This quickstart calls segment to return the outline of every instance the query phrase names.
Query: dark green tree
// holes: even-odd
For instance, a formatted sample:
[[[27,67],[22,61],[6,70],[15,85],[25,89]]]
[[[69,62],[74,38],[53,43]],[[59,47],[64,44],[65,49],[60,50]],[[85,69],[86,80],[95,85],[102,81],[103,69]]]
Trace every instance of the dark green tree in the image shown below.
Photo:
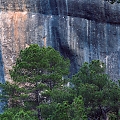
[[[87,120],[87,116],[85,110],[83,99],[83,97],[81,96],[77,96],[79,97],[75,97],[72,104],[71,105],[71,110],[72,114],[71,112],[72,116],[71,114],[72,118],[71,116],[72,120]]]
[[[60,101],[60,103],[54,102],[52,102],[52,103],[48,105],[48,104],[41,105],[42,111],[43,109],[42,113],[44,117],[45,120],[87,120],[87,116],[85,110],[84,104],[82,96],[79,96],[74,98],[72,103],[71,104],[67,102],[69,101]]]
[[[54,115],[49,116],[51,117],[47,119],[50,120],[70,120],[69,107],[70,107],[68,103],[66,102],[62,102],[64,103],[57,103],[56,105],[56,109],[53,114]]]
[[[37,117],[35,117],[31,111],[24,111],[23,109],[15,108],[10,108],[6,110],[5,110],[3,114],[0,114],[0,120],[38,120]]]
[[[39,120],[43,119],[42,118],[41,115],[41,111],[39,107],[38,107],[41,103],[50,102],[51,102],[50,91],[52,91],[53,88],[58,88],[65,84],[66,81],[63,79],[62,78],[67,75],[69,74],[69,60],[61,56],[60,53],[51,47],[46,47],[48,48],[42,47],[37,46],[39,45],[34,44],[24,50],[21,50],[15,65],[11,71],[10,72],[11,77],[13,80],[13,82],[11,83],[6,82],[3,88],[3,94],[4,92],[8,95],[5,96],[9,98],[9,107],[24,107],[25,110],[37,110],[38,112],[38,116]]]
[[[70,88],[66,86],[62,86],[59,88],[55,88],[50,92],[51,100],[53,102],[49,103],[44,103],[40,105],[41,111],[41,113],[44,119],[47,120],[47,119],[54,120],[56,117],[56,119],[59,118],[57,119],[64,118],[66,116],[65,120],[66,119],[69,118],[68,120],[70,119],[71,120],[69,114],[70,116],[70,111],[71,105],[75,96],[74,93],[74,91]],[[65,109],[67,109],[67,113],[63,114],[63,113]]]
[[[107,113],[110,111],[114,111],[118,117],[119,108],[120,90],[119,85],[116,84],[110,80],[107,74],[105,74],[105,67],[104,63],[103,63],[98,60],[95,60],[89,63],[84,63],[82,67],[80,68],[79,72],[75,75],[73,77],[71,82],[74,84],[74,88],[73,88],[76,92],[76,96],[82,95],[84,102],[84,103],[88,117],[92,118],[93,120],[96,119],[106,119],[107,117]]]

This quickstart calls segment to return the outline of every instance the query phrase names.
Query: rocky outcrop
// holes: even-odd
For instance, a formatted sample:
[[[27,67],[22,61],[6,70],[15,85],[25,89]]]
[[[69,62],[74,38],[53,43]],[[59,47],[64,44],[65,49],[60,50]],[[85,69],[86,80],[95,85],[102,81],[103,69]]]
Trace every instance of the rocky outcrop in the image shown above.
[[[2,54],[0,58],[0,67],[1,73],[0,77],[2,83],[4,80],[4,74],[5,76],[5,80],[11,80],[9,75],[9,71],[14,64],[17,56],[20,50],[23,49],[33,43],[37,43],[41,46],[51,46],[60,51],[65,57],[69,57],[71,62],[71,74],[76,73],[83,63],[83,62],[87,61],[88,62],[94,59],[99,59],[106,63],[106,72],[110,74],[111,78],[116,82],[120,77],[120,4],[117,3],[111,4],[102,0],[20,0],[0,0],[0,34],[1,50]],[[4,66],[4,72],[2,71]]]
[[[38,13],[42,14],[51,15],[62,15],[75,17],[84,18],[90,20],[94,20],[100,22],[117,23],[119,24],[120,22],[120,7],[119,3],[110,4],[109,2],[105,2],[105,0],[93,0],[95,1],[89,0],[45,0],[24,0],[20,1],[18,0],[0,0],[0,10],[3,11],[23,12],[27,11],[28,12]]]

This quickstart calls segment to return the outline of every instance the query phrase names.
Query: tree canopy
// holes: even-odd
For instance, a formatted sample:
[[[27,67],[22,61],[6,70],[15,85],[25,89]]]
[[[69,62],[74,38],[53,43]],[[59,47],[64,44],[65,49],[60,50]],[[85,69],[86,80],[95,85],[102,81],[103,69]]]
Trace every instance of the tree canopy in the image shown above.
[[[70,61],[62,56],[61,57],[60,53],[51,47],[40,47],[35,44],[21,51],[15,64],[10,72],[11,77],[13,80],[12,84],[8,82],[0,85],[3,87],[2,92],[2,98],[4,97],[3,101],[8,99],[8,105],[5,110],[4,114],[0,115],[0,118],[4,120],[4,119],[8,120],[11,116],[11,120],[19,119],[20,120],[26,120],[28,119],[37,120],[87,120],[88,118],[91,120],[101,119],[105,120],[108,118],[112,120],[120,120],[120,112],[119,108],[120,102],[120,90],[119,83],[117,84],[111,81],[109,77],[105,72],[105,68],[106,68],[105,64],[98,60],[94,60],[89,63],[85,62],[77,73],[71,78],[66,77],[69,73]],[[71,84],[71,86],[67,86],[67,83]]]
[[[105,73],[105,67],[104,63],[103,63],[98,60],[94,60],[89,63],[85,62],[76,75],[74,75],[71,81],[74,85],[74,87],[73,89],[77,92],[75,92],[77,96],[82,95],[84,102],[85,107],[87,112],[88,117],[92,119],[107,119],[107,115],[110,111],[115,113],[118,119],[119,117],[119,113],[118,115],[119,109],[120,89],[119,85],[118,85],[111,81],[108,75],[106,74]]]
[[[60,53],[51,47],[46,47],[48,48],[42,47],[37,46],[39,45],[34,44],[24,50],[21,50],[21,51],[17,59],[15,66],[13,66],[13,68],[10,72],[11,78],[13,79],[13,83],[6,82],[4,87],[4,91],[7,95],[9,99],[9,106],[12,107],[23,107],[24,109],[31,110],[37,110],[38,112],[38,118],[41,119],[41,114],[40,109],[36,108],[41,104],[39,103],[50,102],[51,102],[50,91],[54,88],[58,88],[66,82],[63,78],[65,76],[69,74],[69,60],[60,55]]]

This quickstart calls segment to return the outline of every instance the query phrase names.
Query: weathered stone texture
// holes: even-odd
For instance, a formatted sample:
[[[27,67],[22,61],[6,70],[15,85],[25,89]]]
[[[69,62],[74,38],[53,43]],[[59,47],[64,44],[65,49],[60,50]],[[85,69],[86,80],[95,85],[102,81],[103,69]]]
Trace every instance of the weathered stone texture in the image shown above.
[[[14,64],[16,57],[20,50],[20,49],[24,49],[25,47],[25,39],[26,41],[25,34],[26,34],[25,31],[26,27],[25,22],[27,18],[26,12],[13,12],[7,11],[9,12],[1,12],[0,17],[0,25],[1,37],[2,51],[4,64],[6,80],[7,80],[11,79],[7,76],[9,76],[9,71],[12,67],[13,63]]]
[[[34,12],[38,12],[40,5],[40,0],[0,0],[0,7],[1,11],[9,11],[7,10],[14,11],[27,11]]]
[[[65,57],[69,57],[71,61],[71,74],[76,73],[82,64],[86,61],[88,62],[94,59],[99,59],[106,63],[106,72],[110,74],[111,78],[117,81],[120,77],[120,4],[115,3],[111,5],[111,4],[102,0],[42,0],[0,0],[0,36],[2,56],[4,64],[5,74],[5,79],[10,81],[9,71],[12,67],[20,50],[23,49],[30,44],[35,43],[39,44],[41,46],[51,46],[60,51]],[[1,68],[3,68],[3,64],[1,64]],[[4,76],[4,73],[3,74],[0,76]]]

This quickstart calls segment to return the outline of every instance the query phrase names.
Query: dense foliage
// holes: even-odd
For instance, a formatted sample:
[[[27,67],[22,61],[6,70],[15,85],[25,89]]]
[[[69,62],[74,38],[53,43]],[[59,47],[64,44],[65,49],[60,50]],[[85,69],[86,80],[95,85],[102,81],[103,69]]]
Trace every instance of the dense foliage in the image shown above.
[[[65,80],[61,78],[63,77],[69,73],[69,60],[62,57],[59,52],[58,52],[54,49],[50,47],[45,48],[43,47],[41,48],[37,45],[30,45],[30,47],[26,48],[26,49],[21,51],[18,58],[16,62],[16,64],[10,72],[11,77],[13,80],[13,82],[11,83],[6,82],[5,86],[4,87],[5,94],[7,94],[7,96],[4,96],[9,98],[9,107],[14,108],[19,107],[21,108],[22,107],[26,110],[30,110],[37,111],[38,113],[38,118],[41,119],[41,110],[37,107],[42,103],[51,102],[50,90],[61,87],[61,85],[65,84]]]
[[[98,60],[95,60],[90,63],[91,64],[85,63],[84,63],[80,70],[77,74],[73,76],[72,81],[72,82],[74,85],[74,89],[76,92],[76,94],[77,96],[82,95],[83,99],[84,99],[84,103],[87,113],[88,117],[92,119],[92,120],[97,119],[102,119],[106,120],[107,118],[107,114],[110,112],[115,114],[117,118],[117,120],[119,119],[119,110],[120,90],[119,85],[116,84],[110,80],[107,74],[105,74],[105,65]]]
[[[108,118],[112,120],[120,120],[120,113],[119,109],[120,101],[120,90],[119,83],[117,84],[111,81],[109,77],[105,72],[105,67],[104,63],[103,63],[98,60],[94,60],[89,63],[85,62],[78,72],[78,73],[73,76],[72,79],[66,77],[69,73],[69,60],[62,57],[59,52],[50,47],[44,48],[43,46],[42,48],[37,45],[30,45],[30,47],[20,52],[19,56],[14,67],[10,72],[11,78],[14,79],[12,83],[7,82],[1,85],[3,88],[2,100],[7,100],[8,104],[4,113],[0,115],[0,119],[5,120],[37,120],[88,120],[86,119],[94,120],[98,119],[101,120],[105,120]],[[69,87],[67,83],[71,84]]]
[[[37,120],[37,116],[36,118],[33,113],[30,111],[24,111],[23,109],[17,108],[11,108],[7,109],[4,113],[5,114],[0,115],[0,120]]]

